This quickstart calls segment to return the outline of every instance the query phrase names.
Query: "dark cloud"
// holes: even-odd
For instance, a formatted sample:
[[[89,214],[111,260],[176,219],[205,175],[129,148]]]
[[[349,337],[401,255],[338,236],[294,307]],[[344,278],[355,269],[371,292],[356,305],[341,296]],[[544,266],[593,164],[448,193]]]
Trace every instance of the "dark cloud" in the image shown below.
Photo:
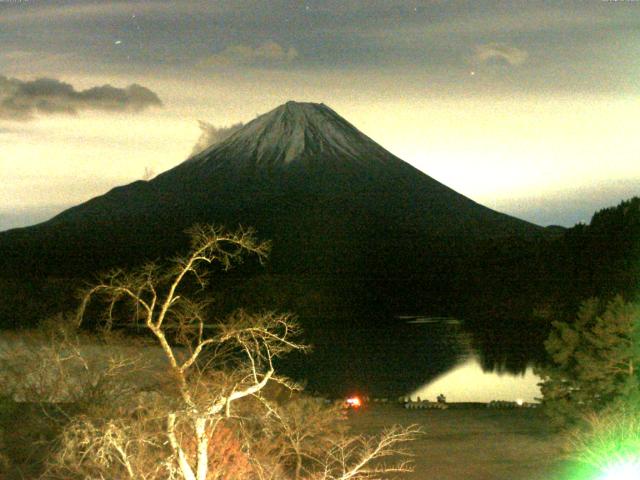
[[[30,120],[37,115],[60,114],[75,114],[83,110],[122,111],[138,112],[152,106],[162,106],[162,102],[156,93],[147,88],[137,84],[133,84],[125,88],[114,87],[109,84],[78,91],[70,84],[51,78],[40,78],[35,80],[25,81],[0,75],[0,118],[19,120]]]
[[[265,65],[286,63],[291,61],[298,57],[298,51],[293,47],[285,48],[276,42],[272,41],[267,41],[255,47],[242,44],[230,45],[220,52],[210,56],[201,62],[201,65],[223,66],[232,65]]]
[[[398,79],[398,91],[411,88],[411,84],[477,91],[481,83],[477,76],[471,88],[467,72],[470,66],[489,66],[482,73],[502,75],[489,84],[499,90],[538,92],[638,93],[636,51],[628,46],[637,43],[638,2],[616,2],[568,0],[548,2],[483,0],[452,1],[328,0],[322,2],[231,0],[151,0],[143,2],[132,0],[50,0],[46,2],[28,2],[28,8],[7,7],[0,19],[3,42],[0,63],[8,52],[30,57],[6,59],[13,70],[4,73],[20,77],[36,71],[59,75],[61,65],[76,76],[80,72],[103,75],[135,73],[141,77],[187,74],[192,77],[215,70],[234,70],[233,74],[258,67],[306,73],[344,71],[366,74],[363,90],[375,75],[404,73]],[[256,76],[255,82],[268,81]]]
[[[237,123],[227,127],[217,127],[206,121],[199,120],[199,126],[201,130],[201,134],[194,146],[191,154],[195,155],[209,147],[226,139],[236,131],[243,127],[243,123]]]

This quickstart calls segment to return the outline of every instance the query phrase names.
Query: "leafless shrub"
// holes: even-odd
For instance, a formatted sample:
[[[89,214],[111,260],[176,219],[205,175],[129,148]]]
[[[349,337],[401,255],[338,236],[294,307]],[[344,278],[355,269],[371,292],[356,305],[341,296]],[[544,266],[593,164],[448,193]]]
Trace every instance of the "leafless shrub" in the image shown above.
[[[404,448],[406,443],[415,439],[421,432],[418,426],[413,425],[408,427],[393,426],[381,433],[379,437],[346,436],[337,441],[327,453],[322,463],[324,468],[308,478],[315,480],[367,480],[389,478],[391,475],[410,472],[413,470],[411,463],[403,459],[410,456],[410,452]]]
[[[120,401],[140,388],[140,382],[152,372],[152,359],[142,342],[124,338],[117,335],[108,337],[92,335],[79,331],[74,320],[59,315],[43,322],[35,329],[4,335],[0,347],[0,386],[3,392],[18,401],[37,403],[93,404],[98,399],[116,399]],[[163,358],[156,354],[156,364]]]

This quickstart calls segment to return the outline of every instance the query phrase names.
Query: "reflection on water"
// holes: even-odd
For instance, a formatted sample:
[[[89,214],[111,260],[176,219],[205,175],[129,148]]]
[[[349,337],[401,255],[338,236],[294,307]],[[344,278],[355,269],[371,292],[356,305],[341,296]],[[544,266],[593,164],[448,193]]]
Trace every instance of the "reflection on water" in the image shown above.
[[[488,390],[488,383],[505,383],[509,379],[525,379],[533,386],[538,380],[529,380],[532,348],[526,340],[526,329],[516,323],[497,327],[490,322],[482,323],[480,328],[475,324],[444,316],[402,316],[381,315],[343,318],[305,318],[305,338],[314,347],[309,355],[290,354],[278,368],[281,372],[298,380],[306,381],[308,390],[338,396],[359,392],[374,396],[397,398],[422,389],[466,364],[471,357],[475,359],[475,376],[464,379],[468,386],[476,384],[472,398],[465,401],[485,401],[481,393]],[[439,387],[446,396],[452,401],[456,401],[451,387]],[[529,402],[538,392],[529,394],[525,391],[517,397]],[[512,396],[491,394],[489,400],[501,399],[508,400]],[[502,372],[500,374],[483,374],[482,370]],[[422,399],[432,399],[430,395],[420,394]],[[511,376],[505,372],[518,373]]]
[[[407,324],[414,324],[418,325],[423,324],[438,324],[457,325],[461,324],[460,320],[456,319],[452,317],[444,317],[438,316],[434,317],[416,316],[397,316],[398,319],[405,320]]]
[[[493,400],[518,401],[532,403],[542,396],[538,384],[542,379],[533,373],[533,369],[529,366],[519,373],[510,373],[506,370],[487,369],[485,363],[480,356],[485,352],[476,351],[471,333],[464,330],[462,322],[448,317],[404,317],[407,323],[425,328],[431,331],[444,329],[457,345],[458,360],[445,371],[433,378],[425,380],[425,384],[414,390],[409,395],[410,399],[416,401],[418,396],[422,400],[435,401],[438,396],[443,393],[449,402],[489,402]]]
[[[489,402],[493,400],[520,401],[532,403],[541,397],[540,389],[537,384],[541,381],[539,376],[535,375],[530,367],[522,374],[497,373],[484,371],[477,356],[471,356],[454,368],[412,392],[409,396],[412,401],[417,399],[435,401],[438,395],[443,394],[449,402]]]
[[[408,323],[417,317],[401,318],[383,315],[377,318],[368,317],[334,318],[305,319],[305,333],[307,340],[312,346],[312,351],[307,355],[289,355],[280,367],[281,372],[298,380],[307,380],[307,390],[321,392],[325,394],[339,396],[358,392],[372,396],[398,398],[451,368],[467,350],[458,334],[459,326],[440,321],[428,324]]]

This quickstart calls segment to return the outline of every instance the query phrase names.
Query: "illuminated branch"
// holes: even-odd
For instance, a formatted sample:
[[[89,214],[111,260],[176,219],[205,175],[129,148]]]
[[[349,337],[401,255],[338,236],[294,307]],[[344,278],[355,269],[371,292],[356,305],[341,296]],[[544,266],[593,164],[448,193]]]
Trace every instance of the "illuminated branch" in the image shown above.
[[[251,230],[228,233],[206,225],[192,228],[191,252],[187,256],[175,259],[164,269],[151,263],[131,272],[116,270],[104,276],[84,293],[77,316],[77,324],[81,325],[93,298],[105,300],[104,332],[110,333],[120,326],[143,320],[143,325],[150,332],[169,368],[169,374],[159,378],[158,397],[141,397],[135,411],[113,421],[80,422],[66,431],[68,445],[87,445],[62,461],[68,473],[75,468],[79,478],[118,478],[207,480],[226,476],[212,469],[221,450],[216,436],[228,428],[233,428],[233,438],[239,435],[245,440],[239,455],[255,451],[257,445],[266,442],[268,455],[247,458],[252,474],[238,474],[237,478],[313,480],[371,480],[385,474],[410,471],[410,466],[401,459],[386,465],[381,461],[406,454],[399,445],[415,437],[418,431],[415,427],[389,429],[376,440],[359,437],[345,437],[333,423],[339,416],[336,410],[322,407],[284,409],[263,393],[268,384],[276,383],[287,389],[300,389],[291,381],[276,374],[274,361],[292,351],[305,351],[309,347],[298,341],[302,330],[290,315],[265,312],[256,315],[239,309],[223,321],[215,323],[208,320],[208,302],[192,300],[194,281],[197,294],[203,291],[211,264],[228,269],[246,254],[253,254],[262,262],[269,249],[268,244],[256,241]],[[127,426],[131,418],[147,420],[134,428]],[[122,315],[124,307],[131,308],[132,316]],[[246,408],[259,409],[259,414]],[[130,441],[128,434],[138,439]],[[92,449],[95,443],[101,450]],[[118,364],[120,370],[127,366]]]

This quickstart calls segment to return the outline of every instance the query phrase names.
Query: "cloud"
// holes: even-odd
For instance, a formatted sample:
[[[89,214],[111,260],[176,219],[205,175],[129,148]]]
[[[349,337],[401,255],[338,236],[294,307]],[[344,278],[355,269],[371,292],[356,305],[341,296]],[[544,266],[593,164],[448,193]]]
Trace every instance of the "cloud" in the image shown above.
[[[199,120],[199,126],[201,130],[201,134],[193,148],[191,155],[195,155],[201,152],[207,148],[224,140],[243,127],[243,123],[237,123],[227,127],[216,127],[210,123],[205,121]]]
[[[224,50],[205,59],[202,63],[208,65],[264,65],[278,63],[286,63],[291,61],[298,57],[298,52],[293,46],[286,49],[279,44],[273,41],[268,41],[256,47],[253,47],[241,44],[227,46]]]
[[[528,53],[521,49],[501,43],[489,43],[475,46],[474,62],[478,64],[490,64],[494,63],[501,64],[505,64],[511,66],[518,66],[523,64],[528,58]]]
[[[60,2],[31,2],[30,8],[16,8],[6,11],[0,19],[0,23],[14,23],[18,22],[25,23],[41,22],[43,23],[56,22],[64,20],[72,20],[111,16],[127,16],[133,13],[143,13],[147,14],[156,12],[171,11],[176,9],[172,2],[150,0],[142,3],[137,1],[89,1],[79,2],[68,2],[64,4]],[[29,0],[7,0],[3,3],[27,3]]]
[[[53,78],[41,78],[34,80],[25,81],[0,75],[0,118],[15,120],[31,120],[37,115],[62,114],[76,114],[81,110],[121,111],[138,112],[152,106],[163,106],[157,94],[147,88],[137,84],[133,84],[125,88],[117,88],[108,84],[79,91],[69,84]]]

